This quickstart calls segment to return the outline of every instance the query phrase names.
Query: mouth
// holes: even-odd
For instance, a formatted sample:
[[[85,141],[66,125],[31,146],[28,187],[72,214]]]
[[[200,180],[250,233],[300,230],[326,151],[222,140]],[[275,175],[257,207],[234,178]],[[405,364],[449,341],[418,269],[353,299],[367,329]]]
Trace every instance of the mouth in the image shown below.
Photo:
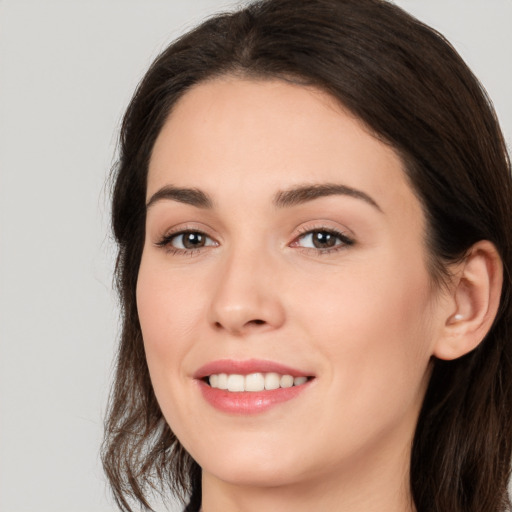
[[[295,377],[289,374],[281,374],[274,372],[265,373],[257,372],[245,375],[241,374],[216,373],[206,377],[202,380],[212,388],[232,392],[255,392],[270,391],[282,388],[284,389],[302,385],[314,377],[300,376]]]
[[[263,412],[281,403],[286,402],[302,394],[310,385],[315,378],[312,374],[274,362],[262,360],[249,360],[243,361],[221,360],[206,364],[198,370],[194,376],[198,383],[204,399],[216,409],[226,413],[242,414],[253,414]]]

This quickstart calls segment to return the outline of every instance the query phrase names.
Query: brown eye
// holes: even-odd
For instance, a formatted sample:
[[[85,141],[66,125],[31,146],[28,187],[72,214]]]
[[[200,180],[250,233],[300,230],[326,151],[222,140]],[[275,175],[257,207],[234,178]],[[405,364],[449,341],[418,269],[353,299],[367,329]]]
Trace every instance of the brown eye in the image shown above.
[[[338,238],[335,234],[325,231],[316,231],[312,233],[312,242],[314,247],[319,249],[328,248],[334,247],[337,243]]]
[[[355,242],[340,232],[328,230],[312,230],[303,235],[297,240],[296,245],[302,247],[312,249],[318,249],[319,251],[331,249],[337,247],[342,248],[342,247],[351,245]]]
[[[206,237],[201,233],[197,232],[188,232],[181,235],[183,247],[187,249],[192,249],[204,246]]]
[[[216,245],[214,241],[204,233],[196,231],[186,231],[174,234],[166,238],[165,242],[160,245],[167,245],[180,250],[191,250],[203,248],[203,247]]]

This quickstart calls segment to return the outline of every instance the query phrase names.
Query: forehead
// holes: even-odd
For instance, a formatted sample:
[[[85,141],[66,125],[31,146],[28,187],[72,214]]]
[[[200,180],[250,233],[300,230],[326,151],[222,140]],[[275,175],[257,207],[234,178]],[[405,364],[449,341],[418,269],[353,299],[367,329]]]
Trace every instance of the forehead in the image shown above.
[[[375,138],[365,126],[328,94],[315,88],[298,85],[278,80],[249,80],[230,77],[224,77],[196,85],[177,102],[155,143],[149,168],[147,197],[165,185],[201,188],[215,196],[265,193],[269,194],[298,184],[337,183],[365,191],[384,206],[397,205],[409,213],[418,213],[418,205],[405,174],[401,160],[392,148]]]

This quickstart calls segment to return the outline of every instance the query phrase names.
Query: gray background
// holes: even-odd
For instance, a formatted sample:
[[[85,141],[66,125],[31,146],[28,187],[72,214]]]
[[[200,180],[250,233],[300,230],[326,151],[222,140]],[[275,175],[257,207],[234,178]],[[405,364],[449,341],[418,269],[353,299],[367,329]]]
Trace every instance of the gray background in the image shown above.
[[[143,72],[166,43],[207,15],[234,3],[220,0],[0,0],[0,512],[100,512],[114,510],[97,458],[118,325],[116,300],[111,285],[114,249],[108,231],[108,203],[104,182],[114,160],[117,131],[122,112]],[[512,0],[404,0],[396,2],[447,36],[475,71],[493,98],[510,148],[512,144]]]

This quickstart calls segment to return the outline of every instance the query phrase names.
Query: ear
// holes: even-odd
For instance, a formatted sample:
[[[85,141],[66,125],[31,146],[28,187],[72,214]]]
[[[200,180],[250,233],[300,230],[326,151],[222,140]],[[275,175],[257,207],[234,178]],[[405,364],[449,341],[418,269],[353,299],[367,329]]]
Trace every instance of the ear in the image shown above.
[[[437,340],[434,348],[433,355],[440,359],[451,360],[461,357],[476,348],[484,338],[490,329],[498,310],[500,300],[503,278],[503,267],[501,259],[494,245],[488,241],[481,241],[473,245],[464,260],[458,267],[451,292],[451,298],[441,335]]]

